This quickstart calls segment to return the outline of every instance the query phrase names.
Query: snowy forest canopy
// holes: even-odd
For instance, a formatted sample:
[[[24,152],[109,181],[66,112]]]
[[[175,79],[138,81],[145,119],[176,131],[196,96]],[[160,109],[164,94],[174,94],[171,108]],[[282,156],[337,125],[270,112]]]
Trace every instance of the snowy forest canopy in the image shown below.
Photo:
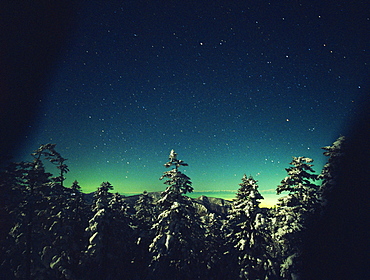
[[[69,171],[64,159],[55,149],[55,144],[44,144],[32,154],[33,162],[11,163],[0,175],[2,211],[7,214],[2,217],[1,238],[1,274],[7,279],[241,279],[300,279],[302,267],[302,252],[306,233],[317,217],[324,213],[328,199],[335,190],[338,170],[342,159],[345,139],[342,135],[331,145],[323,148],[328,160],[320,174],[315,174],[312,168],[312,159],[305,157],[294,157],[287,170],[287,175],[276,188],[277,194],[285,194],[274,208],[268,209],[259,207],[262,196],[258,190],[258,182],[251,176],[243,176],[234,200],[230,207],[224,206],[225,211],[218,211],[205,206],[210,203],[206,198],[200,203],[186,196],[194,190],[190,178],[178,170],[187,163],[178,159],[175,150],[171,151],[165,167],[171,168],[160,177],[167,186],[158,199],[145,192],[133,201],[117,193],[112,193],[113,187],[109,182],[103,182],[95,192],[92,200],[82,193],[77,180],[69,187],[64,186],[65,174]],[[45,161],[51,162],[58,170],[57,177],[45,171]]]

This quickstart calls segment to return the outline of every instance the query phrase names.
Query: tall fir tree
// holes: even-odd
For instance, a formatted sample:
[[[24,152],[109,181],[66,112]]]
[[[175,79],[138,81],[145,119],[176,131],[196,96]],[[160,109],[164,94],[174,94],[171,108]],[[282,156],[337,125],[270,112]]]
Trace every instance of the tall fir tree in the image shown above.
[[[205,226],[205,259],[207,267],[207,272],[206,270],[202,278],[212,279],[216,280],[217,279],[231,279],[229,278],[232,274],[231,272],[235,267],[228,266],[229,262],[229,254],[224,254],[227,250],[226,239],[226,234],[225,227],[224,218],[215,213],[210,212],[201,217],[203,222]]]
[[[109,208],[110,191],[114,187],[108,182],[103,182],[94,194],[94,200],[91,208],[93,216],[89,221],[89,226],[86,228],[89,238],[88,246],[83,259],[82,263],[85,268],[84,274],[92,279],[102,279],[107,278],[108,272],[108,268],[110,261],[108,255],[109,246],[108,241],[111,237],[109,231],[111,220]]]
[[[87,205],[81,192],[80,187],[77,181],[74,181],[71,188],[64,188],[63,196],[61,196],[55,201],[56,207],[47,214],[51,223],[48,228],[51,238],[49,244],[44,247],[41,256],[43,263],[54,270],[58,278],[65,279],[81,279],[82,275],[80,268],[79,262],[82,256],[82,251],[87,246],[84,238],[87,225]]]
[[[41,162],[23,162],[10,166],[6,172],[14,176],[12,185],[9,199],[6,208],[13,222],[10,226],[8,234],[6,239],[3,243],[4,257],[4,261],[1,265],[11,271],[10,276],[17,278],[30,279],[38,275],[37,267],[41,265],[37,255],[40,249],[38,240],[43,240],[41,232],[41,225],[37,215],[38,212],[45,208],[46,201],[43,197],[46,183],[50,181],[51,174],[47,174]]]
[[[229,218],[229,223],[231,226],[231,231],[229,235],[229,241],[234,248],[237,259],[239,275],[240,279],[273,279],[276,273],[273,268],[271,255],[269,255],[268,246],[271,242],[270,237],[267,216],[259,207],[260,201],[263,197],[259,192],[257,182],[253,177],[244,175],[238,189]]]
[[[303,234],[304,230],[309,224],[312,218],[320,207],[318,189],[320,187],[312,182],[318,179],[312,168],[312,159],[305,157],[293,157],[291,164],[292,166],[286,169],[288,176],[283,179],[277,189],[277,195],[285,191],[289,192],[287,196],[279,198],[273,221],[275,228],[274,232],[275,244],[279,251],[281,267],[280,274],[284,279],[299,279],[299,272],[301,268],[300,260]]]
[[[139,238],[146,235],[151,229],[155,216],[155,205],[154,205],[152,196],[149,195],[147,191],[144,191],[139,197],[134,206],[135,212],[134,216],[135,222],[136,225],[138,229],[143,234],[139,234]]]
[[[113,279],[120,275],[128,279],[135,279],[137,274],[138,274],[133,265],[133,260],[135,255],[133,251],[135,249],[134,245],[134,233],[131,215],[128,213],[130,208],[125,201],[123,196],[115,192],[109,202],[109,208],[111,212],[113,222],[110,225],[110,229],[111,239],[113,242],[109,244],[111,247],[109,256],[113,258],[109,266],[110,274]]]
[[[12,190],[12,194],[18,196],[8,207],[8,211],[15,221],[14,225],[10,229],[7,241],[8,247],[6,251],[7,260],[9,268],[13,271],[14,276],[18,278],[29,279],[55,277],[55,273],[50,269],[49,265],[42,262],[39,256],[42,255],[43,248],[50,243],[53,238],[49,229],[52,223],[52,216],[58,212],[62,206],[61,201],[64,201],[63,196],[64,190],[61,177],[52,177],[51,173],[46,172],[43,161],[44,159],[53,163],[63,161],[63,158],[55,150],[55,144],[46,144],[41,146],[31,154],[33,158],[33,162],[22,162],[18,164],[13,164],[11,168],[8,172],[13,177],[11,186]],[[63,174],[68,171],[68,167],[64,163],[63,165],[57,165],[63,169]]]
[[[156,215],[155,206],[153,202],[153,198],[145,190],[139,197],[134,206],[135,212],[133,216],[133,222],[135,229],[135,239],[134,254],[134,264],[135,270],[139,272],[140,276],[140,279],[144,279],[147,277],[149,264],[151,259],[148,253],[148,248],[151,242],[155,236],[155,232],[152,228]]]
[[[49,143],[47,144],[41,145],[35,152],[31,154],[33,157],[41,159],[39,158],[43,157],[51,163],[56,166],[59,171],[59,175],[55,177],[52,178],[53,181],[58,182],[62,186],[65,179],[65,175],[69,170],[68,166],[65,163],[66,159],[62,157],[60,153],[55,150],[56,144],[53,144]]]
[[[190,178],[177,169],[181,166],[188,166],[182,161],[177,159],[177,155],[173,149],[169,157],[169,161],[164,165],[167,167],[175,166],[172,170],[164,172],[164,175],[159,179],[168,178],[164,183],[168,186],[165,191],[161,194],[161,198],[158,202],[159,214],[153,226],[156,235],[149,247],[152,257],[150,279],[198,279],[205,269],[205,261],[203,260],[204,248],[204,229],[199,216],[190,198],[182,195],[193,191],[191,184]]]
[[[338,172],[341,166],[343,157],[344,156],[345,136],[341,136],[330,146],[326,146],[322,148],[325,152],[323,154],[328,157],[328,162],[324,166],[322,170],[321,174],[318,175],[318,179],[322,180],[321,186],[319,191],[321,196],[323,206],[326,205],[328,197],[332,191],[333,187],[338,183],[337,180]]]
[[[85,252],[85,256],[82,261],[84,268],[85,279],[114,279],[117,275],[121,275],[130,279],[131,269],[130,263],[132,258],[131,250],[130,246],[131,242],[132,231],[130,219],[127,214],[127,205],[123,200],[122,196],[117,193],[113,194],[109,192],[114,187],[108,182],[103,182],[95,193],[92,208],[93,217],[89,221],[89,225],[86,230],[89,235],[89,239],[88,246]]]

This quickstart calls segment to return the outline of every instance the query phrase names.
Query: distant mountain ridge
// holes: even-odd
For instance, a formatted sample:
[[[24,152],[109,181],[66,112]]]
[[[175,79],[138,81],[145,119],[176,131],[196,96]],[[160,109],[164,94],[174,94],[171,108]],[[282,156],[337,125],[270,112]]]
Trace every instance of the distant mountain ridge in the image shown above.
[[[221,198],[209,197],[203,195],[199,196],[201,197],[195,198],[189,198],[193,201],[195,208],[196,206],[197,211],[201,216],[205,215],[209,213],[213,213],[218,214],[225,218],[232,206],[232,202]],[[124,196],[124,200],[130,207],[132,209],[141,194],[137,194],[139,195]],[[153,199],[154,205],[161,197],[161,191],[159,192],[147,192]],[[92,204],[94,192],[86,194],[84,194],[86,200],[88,204]]]

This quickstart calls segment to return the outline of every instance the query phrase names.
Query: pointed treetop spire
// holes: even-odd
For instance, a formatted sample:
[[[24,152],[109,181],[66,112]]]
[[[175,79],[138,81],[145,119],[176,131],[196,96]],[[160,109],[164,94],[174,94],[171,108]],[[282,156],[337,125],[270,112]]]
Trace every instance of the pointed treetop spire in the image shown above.
[[[177,158],[177,154],[174,150],[173,148],[170,152],[169,158],[170,162],[172,160],[176,160]]]
[[[179,166],[188,166],[188,164],[182,161],[177,159],[177,155],[175,151],[172,149],[169,156],[169,161],[163,165],[168,168],[172,166],[174,166],[172,170],[164,172],[164,173],[160,178],[160,180],[166,178],[170,179],[166,181],[163,183],[168,185],[170,185],[169,186],[166,191],[169,190],[176,192],[178,194],[185,194],[193,191],[193,189],[191,185],[192,184],[189,177],[182,173],[178,169]]]
[[[169,158],[169,162],[165,163],[164,166],[167,167],[167,168],[172,166],[173,165],[176,167],[173,169],[177,170],[179,166],[188,166],[188,164],[182,161],[177,159],[177,153],[176,153],[173,148],[170,152]]]

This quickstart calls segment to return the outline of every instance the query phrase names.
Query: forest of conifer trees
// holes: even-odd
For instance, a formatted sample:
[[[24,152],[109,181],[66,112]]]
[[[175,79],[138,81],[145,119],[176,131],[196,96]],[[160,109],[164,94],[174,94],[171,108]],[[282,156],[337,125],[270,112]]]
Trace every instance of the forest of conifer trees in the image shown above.
[[[12,163],[0,173],[1,202],[1,246],[0,273],[3,279],[299,279],[302,266],[302,246],[306,230],[325,209],[328,197],[336,184],[336,173],[342,157],[345,139],[342,135],[331,145],[323,148],[328,160],[322,171],[317,175],[312,168],[312,159],[305,157],[293,157],[290,167],[286,168],[287,175],[276,188],[277,194],[285,194],[274,208],[268,209],[259,207],[262,196],[258,190],[258,182],[251,176],[243,176],[231,208],[225,216],[215,211],[199,212],[193,200],[185,195],[193,191],[191,179],[179,170],[187,164],[178,158],[174,150],[170,151],[169,160],[164,166],[170,169],[161,176],[166,186],[159,199],[155,199],[148,192],[143,192],[132,206],[123,195],[112,192],[114,188],[109,182],[103,182],[95,192],[91,203],[76,181],[70,186],[64,186],[65,174],[69,171],[64,159],[55,149],[55,144],[44,144],[32,154],[33,160],[29,162]],[[56,175],[45,171],[46,160],[56,166]]]

